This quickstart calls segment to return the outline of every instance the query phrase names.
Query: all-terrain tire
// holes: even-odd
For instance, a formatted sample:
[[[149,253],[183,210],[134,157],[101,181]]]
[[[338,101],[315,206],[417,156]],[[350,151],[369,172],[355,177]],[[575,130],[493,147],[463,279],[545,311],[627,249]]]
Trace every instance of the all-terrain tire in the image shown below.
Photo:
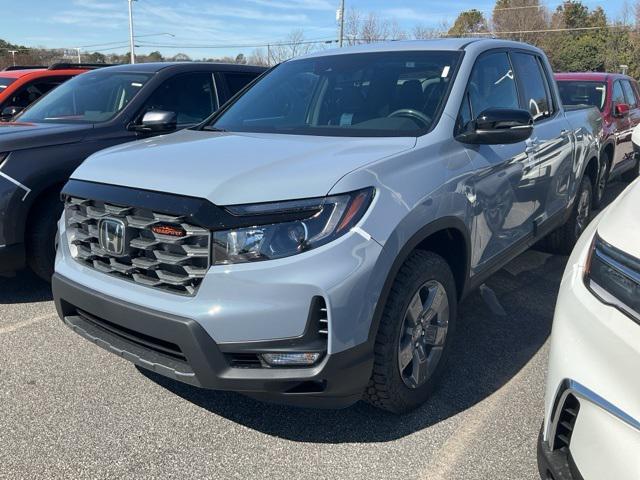
[[[398,272],[386,302],[375,341],[374,354],[374,365],[372,375],[364,394],[364,400],[379,408],[395,413],[406,413],[418,407],[426,401],[434,389],[445,368],[455,327],[457,308],[456,284],[450,267],[442,257],[432,252],[422,251],[415,251],[408,258]],[[410,389],[403,381],[399,366],[398,351],[401,332],[404,324],[404,317],[410,302],[420,287],[431,281],[435,281],[444,287],[449,307],[448,329],[444,343],[444,349],[433,372],[421,386]]]

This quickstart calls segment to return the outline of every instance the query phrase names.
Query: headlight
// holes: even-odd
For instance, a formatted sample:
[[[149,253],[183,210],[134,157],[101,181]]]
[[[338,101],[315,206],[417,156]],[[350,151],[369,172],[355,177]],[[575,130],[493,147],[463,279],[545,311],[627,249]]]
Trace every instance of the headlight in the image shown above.
[[[590,291],[603,302],[617,308],[640,324],[640,260],[628,255],[605,242],[596,235],[589,256],[585,273],[585,284]]]
[[[363,216],[371,202],[374,192],[373,187],[349,193],[320,198],[261,204],[225,207],[234,216],[250,216],[259,220],[255,226],[213,232],[213,257],[215,265],[251,262],[281,258],[297,254],[325,244],[348,232]]]

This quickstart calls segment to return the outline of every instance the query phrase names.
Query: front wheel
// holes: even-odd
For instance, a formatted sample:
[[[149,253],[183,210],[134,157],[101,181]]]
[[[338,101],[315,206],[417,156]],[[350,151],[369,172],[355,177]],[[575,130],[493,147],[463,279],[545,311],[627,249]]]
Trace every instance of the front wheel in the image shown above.
[[[424,403],[432,392],[445,367],[454,330],[457,310],[456,286],[453,275],[446,261],[440,256],[431,252],[417,251],[411,254],[398,272],[385,306],[375,343],[373,373],[364,395],[364,399],[375,406],[396,413],[406,413]]]
[[[59,199],[59,193],[48,196],[39,202],[34,208],[29,217],[29,227],[27,233],[27,261],[30,268],[37,276],[50,283],[54,270],[54,266],[56,250],[57,224],[63,210],[63,205]]]

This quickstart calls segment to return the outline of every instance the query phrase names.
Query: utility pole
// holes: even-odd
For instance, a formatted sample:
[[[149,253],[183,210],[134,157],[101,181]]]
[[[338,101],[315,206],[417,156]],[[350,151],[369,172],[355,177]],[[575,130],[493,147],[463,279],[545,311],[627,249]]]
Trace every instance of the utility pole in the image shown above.
[[[76,63],[80,64],[82,63],[81,60],[81,52],[80,54],[81,48],[77,47],[73,48],[77,51],[77,58],[78,62]]]
[[[338,15],[340,24],[339,35],[339,47],[341,48],[343,47],[344,27],[344,18],[345,4],[345,0],[341,0],[341,6],[338,12]]]
[[[10,53],[12,54],[13,66],[16,66],[15,58],[15,54],[19,52],[16,50],[9,50],[9,54]]]
[[[130,63],[135,65],[135,56],[134,47],[135,49],[134,40],[133,17],[133,12],[132,5],[135,0],[128,0],[129,20],[130,47]]]

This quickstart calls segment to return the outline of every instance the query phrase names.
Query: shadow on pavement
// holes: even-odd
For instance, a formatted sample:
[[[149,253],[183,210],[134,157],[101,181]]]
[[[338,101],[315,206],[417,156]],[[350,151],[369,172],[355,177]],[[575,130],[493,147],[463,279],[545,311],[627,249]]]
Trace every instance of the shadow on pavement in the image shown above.
[[[29,270],[25,270],[12,277],[0,277],[0,305],[5,304],[30,303],[49,301],[52,299],[51,286],[43,281]]]

